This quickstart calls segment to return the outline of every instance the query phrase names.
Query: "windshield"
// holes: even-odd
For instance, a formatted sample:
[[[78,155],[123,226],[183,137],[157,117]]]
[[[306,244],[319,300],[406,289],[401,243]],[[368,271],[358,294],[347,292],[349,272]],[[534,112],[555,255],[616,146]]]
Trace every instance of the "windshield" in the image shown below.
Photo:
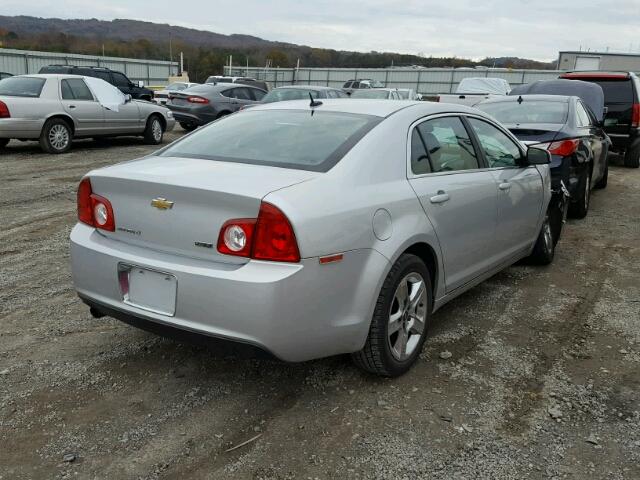
[[[234,83],[232,78],[228,77],[224,77],[213,76],[209,77],[208,77],[205,83]]]
[[[397,92],[402,99],[411,99],[410,94],[411,92],[408,90],[398,90]]]
[[[387,99],[389,95],[387,91],[373,90],[357,90],[352,93],[351,98],[375,99]]]
[[[516,101],[488,103],[480,103],[475,107],[489,114],[502,123],[507,124],[563,124],[567,121],[568,103],[564,102],[548,101],[528,101],[526,100],[520,103]]]
[[[319,92],[315,90],[307,89],[295,89],[279,88],[274,90],[273,90],[263,97],[262,102],[265,103],[269,103],[290,100],[300,100],[309,99],[309,93],[315,98],[319,98]]]
[[[187,85],[188,84],[176,82],[178,83],[173,83],[168,85],[165,90],[169,90],[178,91],[186,89],[189,86]]]
[[[42,78],[26,77],[10,77],[0,81],[0,95],[22,97],[31,97],[35,98],[39,97],[46,80]]]
[[[236,114],[230,115],[194,132],[160,152],[159,155],[191,158],[272,166],[304,170],[326,172],[332,167],[374,126],[382,119],[378,117],[343,113],[302,110],[270,110],[260,111],[248,110]]]

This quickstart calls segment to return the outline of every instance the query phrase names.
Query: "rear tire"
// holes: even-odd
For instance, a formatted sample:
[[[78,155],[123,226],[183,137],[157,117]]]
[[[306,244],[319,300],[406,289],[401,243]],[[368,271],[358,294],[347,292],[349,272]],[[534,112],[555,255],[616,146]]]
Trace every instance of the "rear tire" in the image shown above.
[[[588,166],[586,166],[582,174],[577,191],[577,199],[575,202],[571,202],[569,206],[569,213],[572,217],[580,219],[586,217],[589,208],[591,191],[590,187],[591,181],[591,173]]]
[[[0,138],[0,149],[6,147],[8,144],[10,140],[11,139],[4,138]]]
[[[44,126],[39,141],[40,145],[43,151],[53,154],[59,154],[66,153],[71,147],[73,135],[69,124],[64,120],[60,118],[54,118],[47,121]]]
[[[190,132],[196,129],[198,125],[181,122],[180,121],[180,125],[185,131]]]
[[[531,254],[528,258],[532,264],[547,265],[553,262],[555,254],[556,239],[554,237],[550,213],[547,212],[533,250]]]
[[[357,366],[368,372],[387,377],[396,377],[408,371],[420,355],[426,336],[428,324],[433,304],[431,278],[425,263],[417,255],[403,254],[391,269],[385,280],[377,300],[367,339],[363,349],[353,354],[352,359]]]
[[[640,168],[640,142],[637,142],[636,144],[627,150],[624,160],[624,166],[631,168]]]
[[[156,115],[151,115],[147,121],[147,124],[144,133],[144,140],[145,144],[152,145],[157,145],[162,143],[163,136],[164,132],[164,128],[161,119]]]
[[[609,166],[607,161],[607,163],[602,177],[594,186],[595,189],[604,189],[607,187],[608,181]]]
[[[219,119],[232,113],[233,112],[226,111],[222,111],[224,112],[220,112],[217,116],[216,119]]]

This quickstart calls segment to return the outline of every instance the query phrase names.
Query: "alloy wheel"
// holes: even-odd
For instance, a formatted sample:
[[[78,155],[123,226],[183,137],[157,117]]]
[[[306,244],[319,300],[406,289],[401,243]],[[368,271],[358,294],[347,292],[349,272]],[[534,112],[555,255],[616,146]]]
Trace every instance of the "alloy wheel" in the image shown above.
[[[154,140],[158,142],[161,141],[162,135],[162,127],[160,123],[157,119],[154,119],[152,123],[152,132]]]
[[[397,286],[390,310],[387,332],[388,343],[392,354],[396,360],[403,361],[411,356],[420,342],[425,330],[427,306],[427,293],[426,284],[422,275],[416,272],[411,272],[404,277]]]
[[[53,125],[49,131],[48,138],[51,145],[55,150],[64,150],[68,145],[70,140],[69,131],[65,126],[60,124],[55,124],[57,125]]]

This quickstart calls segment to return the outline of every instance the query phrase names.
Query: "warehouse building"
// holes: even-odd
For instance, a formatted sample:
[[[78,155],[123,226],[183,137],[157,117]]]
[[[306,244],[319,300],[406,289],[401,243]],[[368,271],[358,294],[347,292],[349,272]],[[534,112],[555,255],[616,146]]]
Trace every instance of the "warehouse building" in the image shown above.
[[[576,70],[583,71],[587,70],[614,71],[632,71],[640,74],[640,53],[618,53],[602,52],[580,51],[564,51],[559,53],[558,70]]]

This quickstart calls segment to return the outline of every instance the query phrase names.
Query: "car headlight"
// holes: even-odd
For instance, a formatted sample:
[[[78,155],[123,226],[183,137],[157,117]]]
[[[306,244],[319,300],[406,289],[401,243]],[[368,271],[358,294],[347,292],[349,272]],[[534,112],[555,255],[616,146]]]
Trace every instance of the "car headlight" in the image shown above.
[[[173,114],[172,111],[168,110],[167,113],[167,118],[173,118]]]

